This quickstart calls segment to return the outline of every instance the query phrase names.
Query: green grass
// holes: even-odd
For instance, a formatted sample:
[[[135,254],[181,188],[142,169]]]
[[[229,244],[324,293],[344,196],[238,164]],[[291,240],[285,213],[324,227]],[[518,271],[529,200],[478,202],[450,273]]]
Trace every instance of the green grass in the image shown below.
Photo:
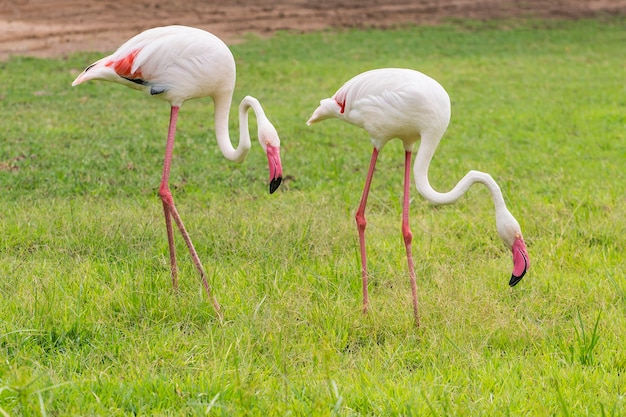
[[[70,88],[76,73],[102,54],[79,54],[56,60],[17,58],[0,64],[0,192],[0,415],[49,415],[292,415],[617,416],[626,414],[626,260],[626,152],[625,19],[570,22],[511,21],[482,24],[460,21],[437,27],[409,27],[388,31],[343,31],[299,35],[280,33],[268,40],[253,38],[231,47],[239,65],[235,103],[248,93],[259,98],[281,135],[285,183],[275,195],[268,195],[266,161],[256,142],[243,166],[225,161],[215,144],[210,99],[187,102],[181,112],[171,180],[177,205],[205,265],[214,293],[224,308],[224,323],[218,321],[177,234],[181,291],[171,290],[165,233],[158,193],[169,106],[117,85],[96,82]],[[367,212],[371,313],[362,316],[357,236],[353,215],[360,197],[371,150],[365,132],[335,120],[308,127],[304,123],[321,98],[329,96],[346,80],[363,70],[385,66],[412,67],[433,76],[449,91],[453,104],[452,122],[431,166],[430,180],[437,189],[448,190],[471,168],[489,172],[499,182],[512,212],[520,220],[531,255],[531,271],[515,289],[507,287],[512,259],[497,237],[491,202],[484,187],[476,186],[456,206],[430,206],[413,190],[411,217],[423,328],[414,329],[400,223],[402,148],[399,141],[390,142],[381,154]]]

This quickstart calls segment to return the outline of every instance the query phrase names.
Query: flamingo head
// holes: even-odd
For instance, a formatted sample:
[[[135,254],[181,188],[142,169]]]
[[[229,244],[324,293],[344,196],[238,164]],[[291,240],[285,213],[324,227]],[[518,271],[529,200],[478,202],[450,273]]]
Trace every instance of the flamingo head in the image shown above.
[[[320,101],[320,104],[315,110],[307,122],[307,125],[311,125],[318,122],[323,120],[340,116],[342,107],[333,99],[324,99]]]
[[[266,154],[268,160],[269,174],[270,177],[269,192],[274,193],[280,185],[282,181],[282,165],[280,155],[280,140],[277,131],[268,119],[259,118],[258,123],[258,135],[259,141]]]
[[[115,71],[112,65],[105,65],[111,60],[107,57],[99,60],[90,65],[80,74],[77,77],[72,83],[72,87],[78,85],[90,80],[118,81],[120,77]]]
[[[274,193],[278,188],[282,181],[282,165],[280,157],[280,139],[275,128],[266,115],[258,100],[251,96],[247,96],[240,102],[240,118],[244,117],[249,108],[253,109],[256,115],[257,120],[258,138],[260,144],[267,157],[268,161],[270,180],[269,189],[270,193]],[[246,157],[244,153],[242,160]]]
[[[519,224],[513,216],[505,208],[501,213],[496,216],[496,224],[499,236],[506,245],[512,250],[513,262],[513,271],[509,283],[511,287],[515,286],[524,276],[529,268],[530,264],[529,257]]]
[[[516,237],[512,247],[513,259],[514,267],[511,278],[508,284],[512,287],[514,286],[523,278],[529,267],[529,258],[525,243],[521,235]]]

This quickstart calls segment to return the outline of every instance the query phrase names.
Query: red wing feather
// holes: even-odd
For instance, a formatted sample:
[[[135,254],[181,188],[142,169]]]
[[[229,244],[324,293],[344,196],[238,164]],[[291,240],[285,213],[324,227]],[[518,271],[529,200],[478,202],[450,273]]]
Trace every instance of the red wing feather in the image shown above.
[[[139,53],[140,49],[138,49],[131,52],[131,53],[116,61],[111,61],[104,64],[107,66],[112,66],[115,72],[121,77],[128,79],[143,78],[140,67],[133,72],[132,71],[133,63],[137,54]]]

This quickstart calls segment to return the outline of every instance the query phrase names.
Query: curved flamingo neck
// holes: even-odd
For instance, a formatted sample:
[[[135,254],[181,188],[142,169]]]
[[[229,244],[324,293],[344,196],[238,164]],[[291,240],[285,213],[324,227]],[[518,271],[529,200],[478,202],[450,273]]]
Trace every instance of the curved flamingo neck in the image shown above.
[[[245,118],[248,110],[252,108],[258,121],[267,119],[264,111],[259,101],[255,98],[251,96],[247,96],[241,101],[239,110],[240,112],[240,122],[242,122],[241,118]],[[247,126],[247,119],[245,123]]]
[[[215,108],[215,129],[218,145],[222,153],[226,159],[236,162],[244,162],[251,147],[250,135],[248,129],[247,110],[242,111],[242,105],[239,110],[240,132],[239,142],[236,149],[232,145],[229,132],[229,113],[232,100],[232,94],[224,94],[213,97]]]
[[[435,204],[450,204],[455,202],[468,191],[471,186],[475,183],[481,183],[485,185],[490,192],[493,201],[496,213],[496,217],[503,212],[508,212],[500,188],[493,178],[489,174],[474,170],[469,171],[450,191],[443,193],[437,191],[433,189],[429,182],[428,175],[429,166],[439,141],[439,137],[429,137],[423,134],[414,165],[414,173],[416,185],[419,192],[426,199]]]

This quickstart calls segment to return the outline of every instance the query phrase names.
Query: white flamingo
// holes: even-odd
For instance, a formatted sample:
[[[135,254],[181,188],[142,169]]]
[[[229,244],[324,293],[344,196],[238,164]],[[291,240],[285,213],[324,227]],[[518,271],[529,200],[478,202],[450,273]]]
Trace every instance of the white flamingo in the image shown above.
[[[176,208],[168,183],[178,114],[182,103],[189,99],[211,96],[215,106],[215,129],[218,146],[226,158],[239,163],[244,161],[251,146],[247,114],[250,108],[255,112],[258,128],[258,140],[268,159],[270,178],[269,192],[273,193],[280,185],[282,178],[282,167],[280,157],[280,141],[276,130],[266,116],[258,100],[249,96],[243,99],[239,107],[240,138],[236,150],[231,144],[228,128],[228,121],[236,77],[235,61],[228,47],[218,38],[210,33],[200,29],[182,26],[168,26],[146,30],[127,41],[114,53],[97,61],[86,68],[73,82],[73,86],[95,79],[115,82],[131,88],[144,91],[151,96],[170,102],[171,110],[162,177],[159,192],[163,205],[169,245],[172,283],[177,288],[177,270],[174,241],[171,220],[174,220],[184,239],[206,291],[217,313],[221,318],[220,307],[210,290],[204,269]]]
[[[500,188],[489,174],[472,170],[463,177],[452,190],[446,193],[437,192],[430,186],[428,178],[428,168],[434,153],[450,121],[450,99],[443,87],[435,80],[417,71],[408,69],[384,68],[361,73],[344,84],[331,98],[323,99],[308,121],[308,125],[330,118],[336,118],[362,128],[369,133],[371,142],[374,147],[362,197],[355,216],[359,234],[363,288],[363,311],[368,312],[368,299],[365,236],[366,220],[364,214],[373,174],[379,152],[390,139],[399,138],[404,143],[405,155],[404,194],[402,220],[402,229],[406,250],[413,300],[413,308],[416,324],[419,328],[418,300],[411,246],[412,234],[409,225],[410,165],[414,143],[420,142],[414,166],[414,174],[418,193],[434,204],[447,204],[455,202],[476,182],[486,185],[494,202],[497,232],[504,243],[512,250],[514,267],[509,285],[514,286],[522,279],[529,267],[529,258],[519,224],[506,207]]]

